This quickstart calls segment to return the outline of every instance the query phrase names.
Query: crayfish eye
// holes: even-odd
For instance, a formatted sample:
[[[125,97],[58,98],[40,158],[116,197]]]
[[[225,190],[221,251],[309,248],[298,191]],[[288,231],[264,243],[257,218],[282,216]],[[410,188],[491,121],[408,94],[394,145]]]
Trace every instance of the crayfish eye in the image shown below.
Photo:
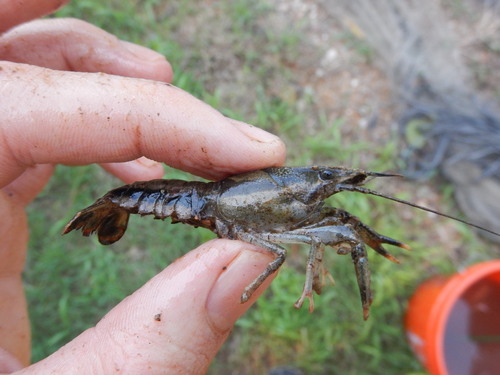
[[[335,173],[329,170],[324,170],[320,172],[319,177],[323,180],[331,180],[335,178],[336,177]]]

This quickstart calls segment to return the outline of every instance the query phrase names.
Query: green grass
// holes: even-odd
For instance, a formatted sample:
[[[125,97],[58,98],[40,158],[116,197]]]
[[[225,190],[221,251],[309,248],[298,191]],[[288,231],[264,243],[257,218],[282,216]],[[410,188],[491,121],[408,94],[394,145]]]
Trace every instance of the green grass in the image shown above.
[[[342,136],[345,123],[342,118],[331,121],[315,105],[314,97],[305,98],[306,106],[299,110],[296,93],[292,90],[293,74],[286,63],[300,56],[301,34],[299,29],[264,27],[271,11],[270,3],[238,1],[205,2],[179,1],[174,3],[155,0],[128,2],[75,1],[59,12],[59,16],[69,16],[85,19],[124,39],[151,47],[167,56],[175,71],[175,84],[212,105],[227,115],[253,123],[280,135],[288,144],[290,165],[340,164],[382,171],[394,169],[395,139],[375,150],[368,141],[345,142]],[[396,265],[370,252],[375,298],[370,319],[364,323],[352,265],[349,257],[327,253],[327,262],[336,282],[335,286],[326,285],[322,296],[315,296],[316,311],[310,315],[306,308],[295,310],[292,305],[300,294],[304,278],[306,248],[290,247],[288,260],[268,291],[238,323],[227,344],[223,347],[209,373],[216,374],[264,374],[273,366],[288,365],[299,367],[307,374],[364,374],[411,375],[422,374],[422,369],[407,347],[401,321],[408,298],[418,282],[436,272],[452,272],[457,265],[456,249],[447,248],[441,243],[430,244],[426,237],[429,225],[424,214],[415,212],[414,220],[402,219],[393,202],[351,194],[341,194],[331,199],[331,204],[352,212],[380,232],[409,243],[416,249],[411,253],[396,249],[394,253],[403,263]],[[133,217],[125,236],[119,243],[105,248],[94,239],[71,234],[61,238],[60,231],[73,214],[119,183],[95,166],[72,168],[59,166],[50,184],[29,209],[31,232],[29,256],[25,277],[33,330],[33,360],[37,361],[51,353],[100,319],[109,309],[184,252],[213,237],[209,231]],[[463,237],[462,249],[476,249],[457,260],[463,264],[488,258],[488,250],[461,225]],[[221,70],[210,71],[210,62],[218,57],[232,64],[229,78],[221,79]],[[199,35],[208,30],[216,36],[208,42]],[[301,125],[313,118],[316,125],[312,131]],[[168,177],[190,176],[168,169]],[[410,199],[415,186],[400,185],[409,190],[405,197]],[[230,85],[233,78],[238,85]],[[366,155],[372,156],[367,164]]]

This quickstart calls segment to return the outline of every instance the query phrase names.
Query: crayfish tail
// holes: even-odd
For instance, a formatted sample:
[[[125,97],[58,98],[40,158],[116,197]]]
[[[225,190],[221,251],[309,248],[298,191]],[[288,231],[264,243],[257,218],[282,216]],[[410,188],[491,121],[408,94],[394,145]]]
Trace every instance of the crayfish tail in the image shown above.
[[[126,230],[128,225],[129,213],[125,210],[108,201],[97,201],[97,202],[81,211],[77,213],[65,227],[62,234],[66,234],[74,230],[81,230],[84,236],[89,236],[94,233],[97,233],[99,242],[104,245],[108,245],[117,241],[122,237]]]

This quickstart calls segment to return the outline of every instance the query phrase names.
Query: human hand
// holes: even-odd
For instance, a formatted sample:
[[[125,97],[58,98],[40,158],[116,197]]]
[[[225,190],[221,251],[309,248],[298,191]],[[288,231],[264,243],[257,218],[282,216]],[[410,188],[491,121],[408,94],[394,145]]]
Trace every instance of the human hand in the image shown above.
[[[160,162],[208,178],[221,178],[229,174],[281,164],[284,160],[284,146],[279,139],[257,128],[225,117],[207,105],[179,89],[167,84],[171,79],[172,71],[168,62],[155,52],[120,40],[82,21],[53,19],[29,22],[0,35],[0,77],[0,109],[3,116],[0,125],[0,212],[6,220],[0,221],[0,348],[0,372],[11,372],[29,364],[30,346],[29,324],[21,278],[28,238],[28,230],[24,208],[40,191],[49,179],[56,164],[78,165],[96,163],[126,182],[159,178],[163,172]],[[123,373],[203,373],[236,320],[253,303],[239,304],[241,291],[263,270],[271,256],[246,243],[224,240],[214,240],[181,258],[116,307],[97,325],[45,360],[24,369],[21,373],[108,373],[119,369]],[[12,26],[50,12],[62,2],[31,0],[23,2],[4,1],[0,16],[0,26]]]

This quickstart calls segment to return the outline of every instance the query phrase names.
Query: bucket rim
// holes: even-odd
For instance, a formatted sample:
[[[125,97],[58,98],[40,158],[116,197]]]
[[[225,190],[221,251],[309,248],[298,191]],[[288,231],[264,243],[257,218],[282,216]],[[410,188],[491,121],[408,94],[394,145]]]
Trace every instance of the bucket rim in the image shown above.
[[[426,335],[429,340],[430,345],[426,345],[426,357],[429,358],[429,364],[434,363],[437,370],[436,374],[450,375],[447,370],[444,355],[444,341],[446,325],[454,305],[463,293],[479,281],[488,277],[496,273],[500,273],[500,259],[478,263],[454,274],[450,278],[444,286],[436,300],[429,314],[429,323],[426,330]]]

